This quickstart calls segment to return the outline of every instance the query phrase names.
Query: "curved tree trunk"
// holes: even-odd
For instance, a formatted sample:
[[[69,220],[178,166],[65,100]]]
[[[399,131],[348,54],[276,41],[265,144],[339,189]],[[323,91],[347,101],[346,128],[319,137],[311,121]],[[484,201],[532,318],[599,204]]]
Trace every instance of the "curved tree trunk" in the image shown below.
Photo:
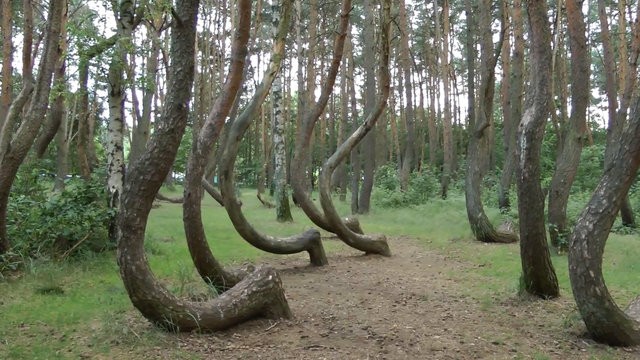
[[[292,185],[293,193],[298,204],[315,225],[329,232],[335,232],[333,228],[328,222],[323,214],[312,201],[307,191],[305,172],[306,165],[310,157],[309,150],[314,127],[318,119],[324,110],[331,95],[343,56],[344,47],[349,27],[349,16],[351,9],[351,0],[343,0],[340,25],[334,42],[333,57],[322,87],[319,100],[312,105],[307,103],[308,108],[301,121],[301,125],[296,134],[296,144],[292,161]],[[354,232],[360,227],[356,218],[350,218],[349,224]]]
[[[125,287],[134,306],[150,321],[166,329],[177,331],[189,331],[194,330],[209,331],[222,330],[252,317],[262,315],[272,317],[290,317],[291,313],[283,293],[282,285],[277,273],[271,269],[259,268],[233,288],[210,302],[198,303],[181,300],[173,295],[154,277],[147,263],[144,251],[144,233],[154,197],[164,181],[172,165],[187,122],[194,70],[194,50],[198,1],[179,0],[174,11],[175,22],[171,37],[171,74],[162,114],[150,143],[138,162],[131,166],[122,195],[121,210],[118,217],[118,262]]]
[[[373,129],[376,122],[386,108],[390,85],[389,72],[389,37],[391,17],[390,12],[390,0],[383,1],[381,21],[382,27],[380,39],[382,51],[380,57],[380,91],[375,108],[371,109],[371,112],[365,121],[336,151],[325,163],[320,174],[319,184],[321,205],[329,222],[334,228],[338,236],[348,245],[362,251],[387,256],[392,255],[384,235],[372,237],[359,234],[354,232],[347,227],[340,218],[333,204],[331,196],[331,175],[340,162],[344,160],[358,143]]]
[[[493,106],[495,82],[495,69],[505,35],[506,25],[503,21],[500,39],[497,49],[493,49],[491,26],[491,1],[483,0],[478,8],[480,12],[478,26],[481,33],[481,80],[479,88],[480,97],[477,111],[470,111],[471,114],[475,114],[475,119],[472,123],[467,155],[468,168],[465,183],[465,195],[467,215],[473,233],[477,241],[492,243],[511,243],[519,240],[515,234],[497,231],[490,222],[484,211],[481,194],[482,181],[489,165],[490,143],[490,132],[493,125]],[[474,109],[474,100],[470,99],[469,108]],[[470,77],[469,82],[476,81]],[[470,18],[471,13],[467,13]]]
[[[220,160],[220,170],[221,192],[227,212],[236,230],[246,240],[254,246],[264,251],[279,254],[291,254],[305,251],[309,253],[311,263],[318,266],[327,264],[326,256],[322,245],[319,231],[313,229],[307,231],[300,235],[286,238],[278,238],[258,233],[247,221],[237,200],[234,188],[234,167],[241,140],[253,119],[257,118],[262,105],[281,66],[291,10],[291,0],[283,0],[281,12],[281,19],[274,16],[274,26],[278,29],[274,41],[274,47],[272,53],[271,61],[262,81],[249,104],[239,117],[234,121],[228,133],[226,146]],[[280,13],[277,9],[274,13]]]
[[[605,89],[607,97],[609,118],[607,128],[607,143],[604,164],[605,169],[609,167],[617,151],[619,138],[627,121],[628,106],[635,87],[637,68],[637,61],[640,50],[640,21],[636,21],[634,25],[631,47],[631,54],[629,59],[619,59],[620,66],[616,66],[615,50],[612,43],[605,3],[603,0],[598,0],[598,14],[600,22],[603,53],[603,64],[605,71]],[[631,227],[636,226],[633,212],[628,198],[623,201],[620,211],[623,225]],[[617,73],[625,74],[624,84],[619,84]],[[618,90],[621,90],[620,103],[618,103]],[[628,44],[620,44],[621,47]]]
[[[66,58],[61,55],[56,64],[56,69],[53,76],[53,85],[56,90],[54,94],[55,96],[50,107],[49,112],[34,146],[35,153],[37,158],[41,159],[44,155],[50,143],[52,142],[65,118],[65,95],[67,91],[65,75],[66,73]],[[66,2],[62,11],[62,20],[60,37],[59,42],[59,50],[61,54],[66,53],[68,44],[67,39],[67,32],[66,27],[68,16],[68,8]]]
[[[8,204],[11,188],[19,168],[33,144],[47,111],[53,74],[57,61],[61,55],[61,50],[59,46],[59,39],[61,31],[62,15],[64,4],[64,0],[54,0],[50,2],[44,50],[40,59],[37,81],[31,99],[27,102],[32,87],[29,74],[25,80],[24,89],[9,108],[8,114],[0,131],[0,184],[0,254],[6,253],[10,247],[10,242],[7,235],[7,225],[6,221]],[[14,125],[17,119],[23,112],[24,105],[28,107],[16,132],[14,133]]]
[[[518,205],[520,221],[520,248],[522,267],[522,282],[523,290],[530,294],[544,298],[553,298],[559,296],[559,286],[548,248],[544,220],[544,197],[540,183],[540,154],[545,125],[550,111],[550,82],[552,78],[549,66],[551,60],[550,29],[547,18],[547,8],[545,0],[527,0],[527,9],[530,29],[531,47],[532,94],[527,102],[527,108],[523,116],[519,130],[517,153],[519,165],[517,169]]]
[[[184,188],[183,203],[183,222],[189,250],[193,261],[201,277],[207,282],[224,291],[236,285],[241,279],[240,275],[226,272],[220,263],[214,257],[208,244],[202,220],[201,206],[203,189],[210,185],[203,177],[208,159],[212,151],[214,143],[218,139],[225,121],[238,94],[241,87],[246,56],[251,22],[251,0],[243,0],[238,2],[238,24],[232,46],[231,59],[231,65],[228,77],[206,120],[195,137],[187,165]],[[219,202],[223,205],[221,196]]]
[[[555,171],[551,181],[549,192],[548,217],[551,244],[560,252],[565,252],[567,248],[566,238],[568,234],[568,228],[566,211],[570,190],[576,176],[580,160],[581,151],[586,139],[587,126],[586,121],[587,108],[589,104],[590,91],[589,86],[590,62],[590,55],[587,47],[586,28],[580,3],[575,0],[566,0],[566,7],[569,31],[571,56],[571,85],[572,99],[570,120],[568,131],[565,135],[561,152],[557,160]]]
[[[583,319],[588,330],[595,340],[615,346],[634,346],[640,344],[640,314],[637,299],[629,307],[626,314],[617,306],[610,295],[603,278],[602,263],[605,244],[619,209],[640,167],[640,98],[636,98],[635,104],[629,125],[624,131],[619,141],[620,145],[589,202],[578,219],[569,240],[569,273],[574,296]]]

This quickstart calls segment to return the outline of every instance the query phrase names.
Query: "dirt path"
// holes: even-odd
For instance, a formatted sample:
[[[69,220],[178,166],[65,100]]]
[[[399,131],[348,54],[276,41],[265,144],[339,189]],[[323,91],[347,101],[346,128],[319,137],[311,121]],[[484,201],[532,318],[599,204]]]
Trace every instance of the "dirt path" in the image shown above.
[[[581,359],[640,359],[640,349],[612,349],[598,345],[582,337],[578,320],[570,317],[575,308],[569,298],[552,301],[523,301],[514,297],[488,304],[473,298],[464,286],[483,287],[468,280],[455,282],[449,274],[464,276],[472,271],[472,266],[426,250],[412,239],[391,239],[392,257],[364,256],[347,248],[339,255],[330,256],[330,265],[322,268],[310,268],[305,257],[272,260],[272,265],[280,269],[288,298],[295,318],[289,321],[256,320],[227,331],[210,335],[188,334],[179,336],[177,346],[208,359]]]

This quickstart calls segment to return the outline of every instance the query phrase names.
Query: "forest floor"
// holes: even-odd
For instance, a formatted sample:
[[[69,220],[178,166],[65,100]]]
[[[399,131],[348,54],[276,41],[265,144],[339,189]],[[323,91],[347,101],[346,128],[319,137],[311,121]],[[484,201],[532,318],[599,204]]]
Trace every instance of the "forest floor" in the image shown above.
[[[515,294],[487,294],[481,291],[489,279],[476,274],[478,265],[470,264],[452,254],[446,255],[428,250],[412,238],[395,238],[390,240],[393,257],[367,256],[346,247],[329,255],[330,264],[325,267],[309,267],[307,257],[269,258],[265,260],[280,271],[288,300],[294,316],[291,320],[254,320],[226,331],[213,334],[183,334],[168,336],[150,351],[140,354],[133,348],[129,354],[110,354],[129,357],[168,358],[167,350],[172,349],[204,359],[640,359],[640,348],[613,348],[597,344],[588,338],[570,293],[551,301],[521,298]],[[151,326],[132,310],[129,324],[134,332],[147,332]]]

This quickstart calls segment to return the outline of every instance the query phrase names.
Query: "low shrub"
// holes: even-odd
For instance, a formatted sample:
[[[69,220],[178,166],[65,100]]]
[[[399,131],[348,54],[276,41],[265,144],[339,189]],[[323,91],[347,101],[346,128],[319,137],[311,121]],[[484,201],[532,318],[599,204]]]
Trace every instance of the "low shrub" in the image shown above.
[[[113,246],[108,239],[108,225],[114,213],[108,207],[105,185],[97,181],[86,181],[79,179],[69,179],[64,191],[50,193],[45,189],[46,180],[32,170],[31,174],[21,174],[12,190],[8,210],[8,223],[7,232],[12,245],[12,252],[22,258],[39,258],[64,257],[89,251],[94,252],[101,251]]]

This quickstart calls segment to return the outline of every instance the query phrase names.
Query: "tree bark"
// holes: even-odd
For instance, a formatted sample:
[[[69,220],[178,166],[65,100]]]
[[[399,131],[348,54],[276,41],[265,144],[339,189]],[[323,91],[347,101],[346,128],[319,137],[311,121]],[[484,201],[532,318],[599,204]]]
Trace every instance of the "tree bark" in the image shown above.
[[[449,70],[449,0],[444,0],[443,7],[443,28],[442,51],[440,56],[441,72],[441,80],[444,85],[444,89],[443,100],[444,98],[443,124],[443,147],[444,159],[441,183],[441,198],[446,199],[448,194],[448,190],[455,164],[455,159],[453,139],[453,133],[451,117]]]
[[[285,135],[285,125],[282,100],[282,75],[278,75],[274,81],[271,93],[272,94],[273,116],[273,131],[272,131],[274,151],[274,187],[276,206],[276,220],[279,222],[292,222],[293,220],[290,208],[287,187]]]
[[[109,207],[117,213],[120,207],[120,201],[125,175],[124,138],[125,121],[124,116],[124,103],[125,99],[123,79],[127,48],[131,42],[131,38],[134,28],[134,4],[132,0],[121,0],[117,11],[118,27],[117,31],[120,36],[116,46],[116,50],[109,66],[108,77],[109,107],[109,120],[107,126],[107,142],[106,146],[107,160],[107,188],[109,196]],[[110,227],[110,237],[115,240],[116,232],[115,221]]]
[[[373,0],[366,0],[363,2],[364,12],[363,47],[364,87],[364,118],[370,117],[374,110],[376,102],[375,65],[376,44],[374,36],[376,27],[374,15],[374,5]],[[367,214],[370,210],[370,204],[376,164],[375,161],[376,139],[375,122],[373,122],[374,129],[363,138],[360,148],[362,159],[362,182],[358,198],[357,214]]]
[[[507,211],[510,207],[510,201],[509,194],[517,162],[516,153],[517,131],[522,115],[523,90],[524,80],[524,52],[525,48],[524,35],[524,27],[522,13],[522,0],[515,0],[511,9],[513,29],[514,45],[513,53],[510,60],[510,67],[511,71],[508,82],[509,93],[506,95],[508,106],[503,106],[504,117],[504,129],[505,157],[499,185],[498,201],[501,211]],[[509,57],[507,53],[505,57]]]
[[[274,21],[277,26],[277,33],[274,38],[274,46],[270,63],[262,81],[249,104],[242,113],[233,123],[227,136],[228,140],[220,161],[221,194],[224,199],[224,204],[228,214],[236,230],[242,237],[254,246],[264,251],[279,254],[289,254],[307,251],[310,256],[311,263],[315,265],[324,265],[328,262],[322,245],[319,230],[309,230],[300,235],[286,238],[277,238],[258,233],[248,222],[244,216],[239,205],[234,191],[233,170],[241,140],[254,118],[257,118],[261,106],[270,90],[271,86],[281,67],[291,10],[291,0],[284,0],[281,9],[281,16],[274,17]]]
[[[160,45],[157,30],[148,25],[147,30],[151,39],[151,49],[147,56],[146,66],[142,92],[142,112],[136,116],[136,123],[132,130],[131,147],[128,160],[130,164],[136,161],[144,150],[149,138],[150,133],[153,99],[156,93],[156,79],[159,62],[158,57],[160,53]],[[133,95],[136,90],[132,90]]]
[[[247,46],[251,22],[251,2],[247,0],[238,1],[238,23],[232,45],[231,62],[227,79],[207,118],[202,125],[199,132],[194,133],[193,145],[187,164],[184,187],[183,220],[188,247],[193,261],[201,277],[207,282],[219,289],[225,291],[241,281],[241,275],[237,273],[227,272],[214,257],[208,244],[202,220],[201,204],[203,187],[224,207],[222,198],[203,176],[207,162],[216,141],[219,137],[228,114],[241,88],[244,69],[248,52]]]
[[[495,82],[495,69],[505,36],[506,26],[503,20],[501,34],[497,49],[493,49],[491,25],[491,0],[482,0],[479,7],[479,22],[478,27],[481,34],[481,76],[479,90],[478,110],[470,111],[470,114],[475,114],[475,120],[471,123],[471,127],[467,155],[468,168],[465,183],[465,195],[467,215],[473,233],[477,241],[492,243],[511,243],[519,240],[515,234],[498,231],[494,228],[485,213],[482,202],[481,189],[484,176],[489,167],[490,141],[490,132],[493,126],[493,106]],[[468,108],[475,109],[474,99],[472,98]],[[467,82],[471,83],[476,80],[470,77]],[[468,18],[472,15],[467,13]]]
[[[1,130],[13,98],[13,19],[12,0],[2,0],[1,4],[2,14],[2,37],[3,41],[2,46],[2,85],[0,99],[0,128]]]
[[[49,8],[45,44],[38,68],[38,75],[31,100],[27,105],[27,99],[31,87],[30,80],[33,76],[29,74],[24,79],[25,83],[22,93],[10,106],[7,117],[0,132],[0,187],[0,255],[6,253],[10,247],[10,241],[7,235],[7,211],[10,192],[18,170],[33,144],[47,111],[52,80],[52,76],[57,62],[61,55],[59,44],[62,22],[62,13],[64,6],[64,0],[51,0]],[[14,133],[15,119],[22,114],[24,106],[29,106],[23,116],[19,129]]]
[[[517,153],[518,159],[517,176],[518,198],[518,206],[520,222],[520,248],[522,267],[522,282],[523,290],[530,294],[544,298],[553,298],[559,296],[558,282],[548,249],[544,219],[544,197],[540,183],[540,156],[545,124],[549,116],[551,98],[550,91],[551,72],[548,65],[551,61],[550,30],[547,18],[547,8],[545,0],[527,0],[527,7],[531,42],[531,67],[532,75],[531,94],[528,99],[527,106],[519,128]]]
[[[400,61],[404,79],[404,86],[406,103],[405,104],[405,131],[406,135],[404,144],[404,148],[399,176],[401,191],[408,191],[410,175],[415,167],[415,127],[413,101],[413,95],[412,97],[413,88],[411,76],[412,74],[411,70],[412,66],[409,42],[411,28],[408,23],[408,19],[406,7],[404,0],[398,2],[399,13],[399,17],[401,52]]]
[[[310,145],[315,125],[323,112],[333,91],[334,86],[343,56],[344,49],[349,26],[349,17],[351,9],[351,0],[344,0],[342,3],[340,24],[334,40],[334,46],[332,58],[330,66],[321,89],[320,97],[317,101],[307,102],[307,109],[304,114],[300,125],[296,134],[296,144],[292,161],[292,187],[295,198],[298,204],[314,224],[327,231],[334,232],[333,227],[329,224],[324,215],[316,206],[311,199],[307,191],[305,171],[306,172],[307,164],[310,158]]]
[[[612,42],[606,11],[606,6],[604,0],[598,0],[598,14],[600,22],[601,32],[600,30],[603,50],[603,64],[605,71],[605,91],[607,95],[608,105],[607,146],[605,152],[605,158],[604,165],[605,169],[609,167],[613,157],[616,154],[618,146],[617,141],[620,137],[626,122],[627,122],[628,101],[631,97],[636,77],[638,52],[640,51],[640,27],[637,21],[633,32],[631,56],[629,60],[625,59],[619,59],[622,65],[617,68],[615,54]],[[622,224],[631,227],[635,226],[635,219],[628,199],[625,199],[621,207]],[[618,84],[618,71],[625,73],[628,71],[633,73],[625,74],[627,82],[623,85]],[[618,103],[618,90],[622,88],[621,99],[621,104]],[[625,44],[620,44],[620,46],[628,46]]]
[[[615,346],[635,346],[640,344],[640,314],[637,299],[627,309],[627,313],[623,312],[614,302],[605,284],[602,269],[603,254],[607,238],[613,225],[618,211],[631,185],[635,179],[640,163],[640,98],[636,97],[629,124],[618,139],[620,145],[599,183],[591,199],[577,221],[569,240],[569,250],[568,257],[570,278],[574,296],[582,317],[589,332],[596,341]]]
[[[576,176],[580,160],[580,156],[583,146],[586,141],[586,117],[590,94],[589,82],[590,68],[590,55],[587,47],[586,28],[580,3],[575,0],[566,0],[566,7],[570,41],[571,61],[571,91],[572,95],[571,114],[567,131],[563,140],[562,150],[556,162],[556,168],[550,184],[548,211],[549,229],[551,244],[560,252],[565,252],[567,248],[567,242],[568,228],[566,211],[570,190]]]
[[[381,12],[381,23],[382,29],[380,37],[381,48],[380,59],[380,92],[377,98],[376,104],[364,122],[336,151],[325,163],[322,168],[319,181],[320,197],[321,204],[327,219],[334,228],[337,235],[348,245],[364,252],[390,256],[391,254],[388,244],[384,235],[374,236],[367,236],[356,233],[349,229],[340,218],[333,204],[330,191],[331,175],[340,162],[344,160],[358,143],[373,129],[377,120],[386,108],[390,85],[389,64],[389,38],[391,18],[390,11],[391,5],[389,0],[384,0]]]
[[[252,317],[262,315],[273,317],[290,317],[291,313],[286,301],[278,274],[267,268],[259,268],[232,289],[211,301],[203,303],[195,303],[176,298],[155,278],[148,265],[144,252],[144,233],[154,197],[169,172],[186,126],[194,71],[194,50],[198,1],[178,1],[173,15],[175,22],[171,37],[171,64],[167,96],[154,135],[140,160],[131,166],[122,195],[122,206],[118,218],[118,262],[125,287],[133,304],[147,319],[161,327],[175,331],[215,331],[227,328]]]
[[[64,121],[65,115],[65,100],[67,91],[65,75],[66,73],[66,59],[62,56],[57,60],[56,69],[53,76],[53,95],[55,95],[42,130],[36,141],[34,146],[37,158],[42,158],[52,140],[55,138],[59,128]],[[68,8],[66,2],[63,10],[60,39],[59,42],[60,53],[63,54],[67,51],[67,33],[66,29]]]

